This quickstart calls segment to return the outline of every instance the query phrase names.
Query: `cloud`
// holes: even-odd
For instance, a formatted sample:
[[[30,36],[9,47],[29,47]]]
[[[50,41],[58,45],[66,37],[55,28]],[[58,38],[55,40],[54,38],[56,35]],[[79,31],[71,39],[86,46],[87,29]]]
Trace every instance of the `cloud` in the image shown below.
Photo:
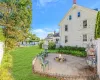
[[[39,6],[40,8],[40,6],[44,7],[45,6],[49,3],[54,3],[60,1],[58,0],[41,0],[37,1],[37,6]]]
[[[42,29],[36,29],[31,31],[33,32],[31,33],[35,34],[42,39],[46,37],[48,33],[48,32]]]
[[[54,31],[54,29],[50,28],[44,28],[42,29],[35,29],[31,31],[32,33],[37,35],[38,37],[42,39],[46,38],[47,34],[55,32]],[[55,31],[58,32],[60,32],[58,31],[60,30],[55,27],[56,28]]]

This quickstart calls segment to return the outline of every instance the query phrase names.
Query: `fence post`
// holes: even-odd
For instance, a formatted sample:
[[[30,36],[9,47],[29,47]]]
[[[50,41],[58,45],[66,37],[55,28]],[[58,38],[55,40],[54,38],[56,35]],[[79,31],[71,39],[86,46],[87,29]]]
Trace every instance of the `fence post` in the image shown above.
[[[100,79],[100,37],[97,41],[97,72],[99,76]]]
[[[2,61],[4,50],[3,51],[4,46],[4,43],[2,42],[0,42],[0,66]]]

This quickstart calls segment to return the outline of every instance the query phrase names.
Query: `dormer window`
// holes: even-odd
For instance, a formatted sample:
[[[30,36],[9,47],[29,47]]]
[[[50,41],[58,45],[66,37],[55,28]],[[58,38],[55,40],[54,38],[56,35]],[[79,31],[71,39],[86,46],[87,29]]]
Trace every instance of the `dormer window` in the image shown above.
[[[73,19],[72,18],[71,14],[69,17],[69,20]]]
[[[80,17],[80,12],[78,12],[77,16]]]

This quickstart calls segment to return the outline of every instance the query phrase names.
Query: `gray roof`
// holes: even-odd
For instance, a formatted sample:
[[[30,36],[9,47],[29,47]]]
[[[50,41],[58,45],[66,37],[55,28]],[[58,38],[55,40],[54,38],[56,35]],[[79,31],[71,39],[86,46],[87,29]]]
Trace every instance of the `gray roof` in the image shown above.
[[[52,39],[53,35],[54,34],[48,34],[46,38],[44,39]]]
[[[44,39],[52,39],[54,38],[47,37]]]
[[[53,34],[48,34],[47,36],[48,38],[53,37]]]
[[[56,37],[60,37],[59,34],[60,33],[54,33],[54,35],[52,36]]]
[[[59,34],[60,33],[55,33],[53,34],[48,34],[46,38],[44,39],[52,39],[54,37],[60,37]]]

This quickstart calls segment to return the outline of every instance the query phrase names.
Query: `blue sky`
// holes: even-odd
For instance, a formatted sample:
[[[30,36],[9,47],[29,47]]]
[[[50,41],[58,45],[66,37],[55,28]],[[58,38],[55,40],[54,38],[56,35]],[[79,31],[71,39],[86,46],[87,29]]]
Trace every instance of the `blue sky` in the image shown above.
[[[73,0],[32,0],[32,23],[31,25],[32,29],[32,33],[37,35],[37,36],[41,38],[45,38],[46,37],[48,33],[52,33],[54,30],[58,32],[59,31],[59,27],[58,25],[60,21],[61,21],[64,16],[72,6],[73,4]],[[94,9],[95,8],[99,8],[100,10],[100,0],[76,0],[78,5],[84,6],[88,8]]]

